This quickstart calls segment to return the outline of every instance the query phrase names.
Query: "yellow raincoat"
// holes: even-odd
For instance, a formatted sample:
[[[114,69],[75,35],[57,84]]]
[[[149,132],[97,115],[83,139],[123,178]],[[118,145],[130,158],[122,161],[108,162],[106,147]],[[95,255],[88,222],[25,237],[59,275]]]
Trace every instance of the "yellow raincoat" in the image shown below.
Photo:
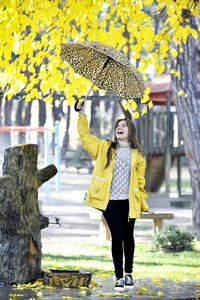
[[[93,173],[92,181],[86,195],[84,202],[88,205],[101,210],[106,210],[109,201],[112,178],[113,174],[113,170],[115,159],[111,160],[109,166],[104,170],[107,160],[107,151],[112,141],[103,140],[99,139],[91,134],[89,128],[87,118],[86,116],[79,116],[78,121],[78,132],[80,136],[83,147],[90,155],[92,159],[96,161]],[[146,164],[143,158],[137,150],[132,149],[131,167],[131,171],[129,193],[129,218],[140,218],[140,213],[149,209],[149,207],[146,203],[147,195],[146,191],[144,189],[145,181],[144,177]]]

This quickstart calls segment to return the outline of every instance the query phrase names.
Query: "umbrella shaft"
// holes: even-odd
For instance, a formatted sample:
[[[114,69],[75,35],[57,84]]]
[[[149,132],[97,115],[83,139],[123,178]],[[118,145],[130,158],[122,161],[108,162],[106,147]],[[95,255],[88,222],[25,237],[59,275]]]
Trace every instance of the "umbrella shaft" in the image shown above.
[[[102,69],[95,81],[95,82],[90,89],[84,101],[86,101],[88,96],[89,96],[89,95],[91,91],[95,85],[95,84],[99,78],[102,72],[106,67],[108,63],[111,58],[109,56],[108,58],[104,64]]]

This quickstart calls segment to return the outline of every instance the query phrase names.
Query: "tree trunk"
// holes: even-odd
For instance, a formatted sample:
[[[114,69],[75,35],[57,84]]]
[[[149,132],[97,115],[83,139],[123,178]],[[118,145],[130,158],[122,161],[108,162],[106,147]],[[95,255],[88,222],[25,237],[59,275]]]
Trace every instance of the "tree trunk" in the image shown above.
[[[23,117],[23,113],[25,102],[25,100],[23,99],[19,101],[18,102],[18,107],[16,113],[16,118],[18,127],[19,126],[23,126],[24,124]],[[19,136],[18,141],[19,144],[25,143],[26,137],[26,133],[24,132],[19,132]]]
[[[2,102],[3,96],[3,94],[0,89],[0,127],[4,126],[3,125],[2,118],[2,104],[3,100]],[[2,142],[3,138],[3,132],[0,132],[0,142],[1,140],[0,145],[0,154],[3,150],[3,146]]]
[[[175,70],[181,73],[181,77],[172,77],[172,88],[173,94],[184,139],[184,144],[186,156],[188,161],[189,169],[191,177],[191,184],[193,192],[193,204],[192,208],[193,214],[193,222],[195,226],[200,227],[200,119],[199,115],[200,109],[200,91],[198,90],[197,83],[195,75],[195,43],[194,39],[191,34],[188,38],[186,45],[185,43],[180,46],[184,49],[184,53],[179,53],[178,58],[173,61]],[[194,26],[194,16],[190,20],[190,27],[192,23]],[[178,92],[183,90],[184,94],[178,96]],[[185,97],[185,93],[187,93],[188,97]]]
[[[61,150],[61,158],[62,162],[66,163],[65,162],[66,158],[66,153],[69,148],[70,139],[69,132],[70,123],[71,113],[71,106],[68,105],[68,109],[65,117],[66,121],[66,125],[65,134],[63,140],[63,142]]]
[[[101,138],[100,123],[100,102],[96,101],[92,101],[91,108],[91,118],[90,123],[91,133],[98,137],[99,138]],[[93,95],[99,95],[99,90],[95,91],[93,91]]]
[[[44,101],[40,101],[39,99],[39,127],[44,127],[44,125],[46,122],[46,103]],[[42,132],[38,132],[38,139],[39,153],[43,154],[42,155],[43,157],[44,153],[44,133]]]
[[[9,101],[6,96],[5,100],[4,109],[4,126],[10,126],[12,125],[11,122],[12,104],[12,100]],[[4,145],[4,149],[10,146],[11,145],[11,141],[10,134],[9,132],[4,132],[4,139],[3,143]]]
[[[46,181],[53,177],[57,172],[56,166],[51,165],[39,171],[37,169],[38,146],[34,144],[24,144],[7,148],[4,154],[3,175],[0,179],[0,212],[1,216],[0,221],[0,281],[1,283],[10,285],[14,283],[24,284],[36,280],[41,269],[41,230],[49,225],[49,219],[41,215],[38,206],[38,188]]]
[[[30,126],[31,116],[31,111],[33,100],[29,102],[28,102],[26,106],[25,116],[24,125],[26,126]]]

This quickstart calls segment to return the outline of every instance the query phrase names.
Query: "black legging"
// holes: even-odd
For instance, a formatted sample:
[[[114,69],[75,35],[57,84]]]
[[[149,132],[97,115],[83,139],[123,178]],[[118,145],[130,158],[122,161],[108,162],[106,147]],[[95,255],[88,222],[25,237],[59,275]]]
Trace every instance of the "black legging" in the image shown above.
[[[132,273],[133,265],[133,260],[135,245],[133,232],[134,232],[135,219],[128,219],[129,209],[129,204],[128,200],[110,200],[107,207],[106,211],[103,211],[103,214],[106,220],[110,230],[112,238],[112,254],[115,270],[116,278],[123,278],[123,249],[124,247],[125,265],[124,270],[128,273]]]

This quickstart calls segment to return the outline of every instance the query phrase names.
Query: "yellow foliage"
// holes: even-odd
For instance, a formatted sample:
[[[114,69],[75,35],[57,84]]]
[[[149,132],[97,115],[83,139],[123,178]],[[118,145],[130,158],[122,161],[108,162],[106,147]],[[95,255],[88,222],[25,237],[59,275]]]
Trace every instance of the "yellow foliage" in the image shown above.
[[[128,31],[130,36],[129,40],[132,59],[139,59],[144,48],[146,52],[145,59],[142,59],[139,68],[140,73],[145,72],[143,78],[146,79],[146,72],[149,64],[153,65],[159,76],[165,69],[164,63],[170,52],[175,58],[178,54],[176,45],[172,48],[172,40],[179,46],[182,53],[181,43],[185,43],[191,34],[196,40],[198,36],[198,30],[191,28],[189,22],[182,15],[182,8],[186,9],[193,15],[199,18],[199,1],[192,5],[190,0],[181,0],[177,1],[169,0],[140,0],[136,1],[86,0],[68,1],[66,5],[61,5],[59,1],[53,1],[49,0],[39,1],[24,0],[20,1],[13,1],[0,0],[0,65],[3,76],[0,76],[0,85],[4,87],[10,85],[7,95],[9,99],[20,90],[27,91],[26,102],[41,95],[35,86],[39,87],[45,101],[51,101],[46,94],[57,92],[67,93],[68,104],[72,104],[74,100],[73,95],[77,94],[80,98],[87,90],[87,82],[82,76],[76,80],[74,76],[69,76],[73,70],[60,60],[60,44],[72,40],[81,41],[86,40],[96,40],[114,46],[118,45],[118,49],[122,49],[125,54],[129,51],[125,34],[125,27]],[[145,6],[151,5],[154,1],[155,9],[152,15],[158,14],[165,7],[167,18],[161,31],[156,34],[151,17],[146,11]],[[27,70],[35,76],[28,83]],[[174,72],[176,76],[180,76],[179,72]],[[109,10],[105,11],[105,3]],[[13,62],[13,54],[17,55]],[[66,83],[67,78],[71,83]],[[147,53],[152,54],[149,58]],[[36,72],[39,67],[39,73]]]

